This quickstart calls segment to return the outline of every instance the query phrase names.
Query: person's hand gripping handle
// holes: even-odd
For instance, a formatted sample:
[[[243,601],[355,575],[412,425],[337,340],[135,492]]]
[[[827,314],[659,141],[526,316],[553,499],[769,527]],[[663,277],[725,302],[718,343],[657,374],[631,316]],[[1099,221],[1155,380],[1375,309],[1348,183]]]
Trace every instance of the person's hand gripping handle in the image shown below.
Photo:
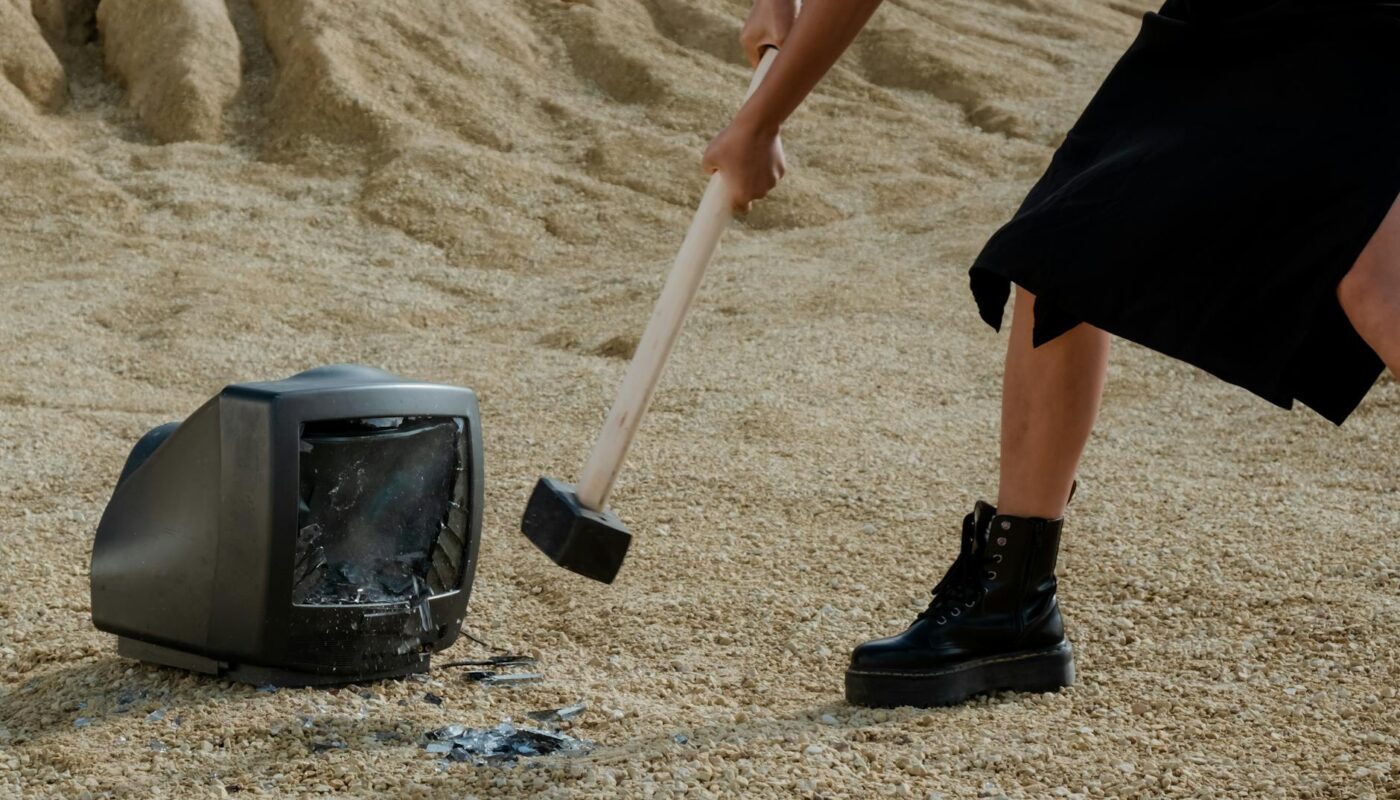
[[[602,511],[645,413],[671,351],[679,335],[704,273],[734,212],[723,174],[715,172],[710,179],[692,223],[685,237],[653,312],[625,374],[602,430],[584,466],[577,485],[577,497],[582,506],[595,511]],[[758,88],[777,56],[777,48],[768,48],[760,59],[750,84],[746,99]]]

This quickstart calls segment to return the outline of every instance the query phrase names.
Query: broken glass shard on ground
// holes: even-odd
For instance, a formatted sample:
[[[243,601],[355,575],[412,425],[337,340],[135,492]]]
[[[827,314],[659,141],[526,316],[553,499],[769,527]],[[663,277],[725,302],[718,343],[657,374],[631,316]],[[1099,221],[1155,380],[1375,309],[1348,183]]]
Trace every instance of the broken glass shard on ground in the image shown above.
[[[513,762],[520,758],[556,754],[564,755],[587,752],[592,744],[560,733],[528,728],[519,728],[508,721],[489,729],[470,728],[460,725],[450,725],[428,733],[425,751],[442,755],[453,761],[469,761],[480,764]]]
[[[488,685],[508,686],[535,683],[544,679],[542,673],[508,673],[504,674],[490,670],[476,670],[464,673],[463,677],[467,680]]]
[[[543,723],[556,723],[570,720],[582,714],[587,708],[587,702],[581,700],[576,703],[561,708],[533,711],[526,713],[530,718]]]
[[[508,686],[535,683],[544,679],[542,673],[510,673],[508,674],[493,674],[481,679],[480,682],[487,685],[495,685]]]
[[[309,422],[304,427],[300,446],[299,529],[295,547],[293,602],[302,605],[397,603],[456,589],[465,557],[467,486],[467,439],[463,420],[450,417],[396,417]]]

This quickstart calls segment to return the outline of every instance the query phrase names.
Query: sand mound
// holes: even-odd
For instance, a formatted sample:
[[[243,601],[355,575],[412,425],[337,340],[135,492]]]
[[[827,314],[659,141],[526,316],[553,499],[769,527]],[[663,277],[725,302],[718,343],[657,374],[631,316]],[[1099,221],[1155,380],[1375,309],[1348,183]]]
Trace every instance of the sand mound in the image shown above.
[[[61,106],[67,98],[66,80],[63,68],[56,55],[46,42],[28,0],[0,0],[0,76],[23,93],[28,100],[43,109],[54,110]],[[13,108],[13,101],[6,103],[0,98],[0,103]]]
[[[462,258],[509,258],[491,248],[467,244],[489,219],[508,236],[542,237],[563,249],[600,239],[594,215],[621,199],[614,186],[659,201],[634,229],[639,233],[659,215],[670,220],[699,196],[691,165],[702,136],[728,117],[747,70],[737,46],[738,16],[687,0],[599,0],[590,3],[450,4],[427,10],[316,0],[256,3],[279,70],[269,116],[274,122],[268,150],[279,157],[323,162],[327,145],[376,152],[362,207],[374,220],[399,227]],[[745,223],[756,228],[793,228],[827,224],[850,215],[831,200],[849,168],[844,159],[823,159],[824,151],[845,147],[839,136],[824,148],[821,119],[867,113],[872,102],[887,117],[871,120],[875,135],[892,136],[928,98],[949,106],[984,130],[1049,140],[1051,127],[1034,110],[1057,66],[1069,63],[1070,41],[1044,43],[1022,8],[968,9],[951,31],[920,23],[920,14],[894,7],[863,40],[853,59],[857,72],[842,72],[832,81],[836,103],[815,101],[815,113],[793,129],[805,142],[796,157],[804,168]],[[480,191],[457,197],[429,219],[412,186],[434,181],[427,193],[437,198],[454,174],[479,182]],[[1027,29],[1011,41],[964,34],[977,26],[997,31],[1007,17]],[[502,209],[473,215],[461,209],[479,201]],[[558,168],[574,169],[569,190],[562,191]],[[951,57],[943,38],[964,42]],[[1094,25],[1107,28],[1101,14],[1084,14]],[[632,225],[621,212],[608,225]],[[597,184],[578,184],[580,160],[584,175]],[[1036,45],[1026,59],[1023,43]]]
[[[224,110],[239,89],[241,80],[241,53],[239,41],[223,0],[102,0],[96,14],[107,64],[126,86],[132,104],[147,129],[161,142],[221,140]]]
[[[20,89],[5,80],[0,80],[0,144],[35,143],[41,136],[30,100]]]
[[[0,541],[0,797],[736,797],[1387,797],[1396,776],[1396,541],[1400,387],[1389,377],[1341,431],[1306,413],[1288,415],[1183,366],[1127,346],[1116,351],[1105,409],[1067,528],[1061,582],[1081,683],[1054,697],[1003,697],[936,712],[853,710],[838,701],[846,648],[909,620],[957,548],[957,520],[994,482],[1001,341],[981,324],[966,292],[966,265],[1048,162],[1055,144],[1134,33],[1149,0],[892,0],[784,132],[793,171],[775,193],[726,237],[619,485],[616,505],[638,536],[620,581],[604,588],[560,572],[518,536],[518,512],[537,475],[577,473],[703,187],[699,151],[733,111],[749,74],[735,41],[747,0],[100,0],[0,0]],[[482,397],[488,481],[481,568],[466,626],[489,643],[540,655],[541,685],[489,689],[438,669],[427,684],[397,680],[346,689],[261,692],[125,662],[90,624],[86,567],[94,528],[131,444],[149,427],[184,416],[229,381],[281,377],[317,364],[351,361],[477,389]],[[506,770],[437,763],[418,737],[451,721],[481,727],[583,698],[591,704],[571,732],[601,745],[592,755]],[[465,637],[444,660],[482,655]]]
[[[80,45],[90,41],[96,29],[95,14],[98,0],[32,0],[33,14],[51,41],[71,45]]]
[[[255,4],[279,71],[271,112],[276,121],[274,149],[305,152],[320,142],[375,148],[391,147],[424,135],[446,136],[495,149],[509,149],[513,143],[508,134],[527,125],[511,112],[529,112],[518,104],[528,84],[544,67],[536,34],[521,14],[507,3],[442,3],[396,6],[368,0],[256,0]]]

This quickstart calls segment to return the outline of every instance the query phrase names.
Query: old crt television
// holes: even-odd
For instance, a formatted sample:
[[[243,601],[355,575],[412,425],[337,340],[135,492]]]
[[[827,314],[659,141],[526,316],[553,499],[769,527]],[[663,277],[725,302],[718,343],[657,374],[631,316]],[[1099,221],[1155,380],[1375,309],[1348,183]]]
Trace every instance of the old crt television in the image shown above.
[[[431,654],[456,640],[467,606],[478,554],[483,495],[482,444],[477,400],[470,389],[408,381],[375,368],[343,365],[316,368],[279,381],[230,385],[183,421],[152,429],[134,446],[97,530],[91,562],[91,607],[95,627],[116,635],[119,655],[257,684],[304,685],[353,682],[426,671]]]

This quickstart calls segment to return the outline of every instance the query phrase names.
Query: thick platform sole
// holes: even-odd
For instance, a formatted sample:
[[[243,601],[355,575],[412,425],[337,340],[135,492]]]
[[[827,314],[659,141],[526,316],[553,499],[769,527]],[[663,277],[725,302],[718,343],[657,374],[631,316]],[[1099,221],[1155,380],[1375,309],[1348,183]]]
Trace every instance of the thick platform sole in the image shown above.
[[[881,708],[904,706],[929,707],[952,705],[961,703],[976,695],[994,691],[1044,692],[1055,691],[1073,684],[1075,675],[1071,645],[1066,641],[1052,648],[1004,655],[966,662],[947,669],[903,672],[849,669],[846,674],[845,685],[846,700],[853,705]]]

